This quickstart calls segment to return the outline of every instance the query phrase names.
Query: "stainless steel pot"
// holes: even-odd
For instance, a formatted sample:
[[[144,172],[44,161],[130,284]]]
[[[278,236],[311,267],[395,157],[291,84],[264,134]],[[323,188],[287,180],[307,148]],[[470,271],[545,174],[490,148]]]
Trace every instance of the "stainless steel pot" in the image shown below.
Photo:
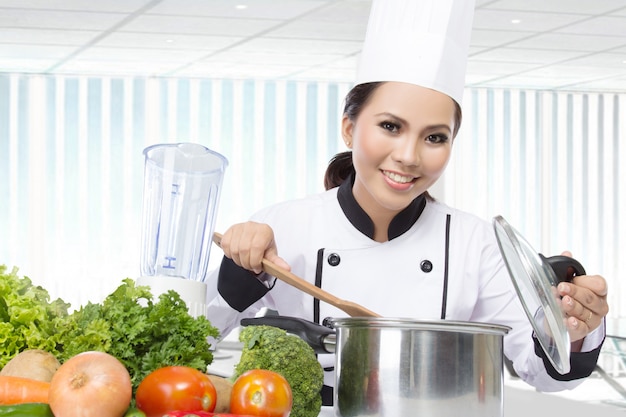
[[[470,417],[501,417],[503,412],[503,336],[509,331],[508,327],[488,324],[448,321],[425,321],[390,318],[356,317],[329,319],[329,325],[336,330],[298,319],[276,316],[242,321],[243,326],[254,323],[277,326],[301,336],[318,352],[336,352],[334,407],[336,417],[358,417],[367,416],[404,417],[408,416],[431,417],[459,416]]]
[[[477,417],[502,416],[503,404],[503,361],[502,340],[508,329],[502,326],[446,321],[422,321],[382,318],[347,318],[330,320],[336,331],[336,374],[335,405],[336,415],[340,417],[366,416],[410,416],[431,417],[452,416]]]

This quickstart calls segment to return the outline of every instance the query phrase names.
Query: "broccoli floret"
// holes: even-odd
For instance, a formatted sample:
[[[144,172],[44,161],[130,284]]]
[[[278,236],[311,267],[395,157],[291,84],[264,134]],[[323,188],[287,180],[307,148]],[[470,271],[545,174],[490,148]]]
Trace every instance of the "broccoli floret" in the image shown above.
[[[300,338],[290,334],[279,328],[263,325],[243,327],[238,338],[243,344],[241,358],[235,369],[233,380],[245,372],[252,369],[264,369],[274,371],[284,376],[291,386],[293,397],[293,404],[290,417],[318,417],[322,405],[321,392],[323,384],[323,370],[312,348]]]

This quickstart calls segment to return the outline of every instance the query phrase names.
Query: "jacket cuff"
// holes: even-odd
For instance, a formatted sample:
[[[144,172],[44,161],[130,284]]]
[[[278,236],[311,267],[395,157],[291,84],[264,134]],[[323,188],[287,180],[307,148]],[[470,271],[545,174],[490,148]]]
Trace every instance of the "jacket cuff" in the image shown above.
[[[587,352],[572,352],[570,355],[570,372],[566,374],[561,374],[553,367],[541,346],[537,338],[533,336],[535,354],[542,359],[546,370],[549,376],[554,379],[560,381],[569,381],[588,377],[595,369],[603,342],[596,348]]]
[[[237,265],[230,259],[224,256],[219,270],[217,288],[220,295],[233,309],[242,312],[264,296],[270,289],[261,281],[257,277],[254,273],[243,268]]]

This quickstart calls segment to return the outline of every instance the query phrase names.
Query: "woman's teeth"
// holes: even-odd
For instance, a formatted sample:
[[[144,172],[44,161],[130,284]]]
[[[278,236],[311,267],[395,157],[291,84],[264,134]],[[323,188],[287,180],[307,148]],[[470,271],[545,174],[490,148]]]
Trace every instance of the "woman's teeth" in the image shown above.
[[[383,171],[386,176],[395,182],[400,183],[408,183],[413,181],[414,177],[407,176],[403,176],[398,174],[386,171]]]

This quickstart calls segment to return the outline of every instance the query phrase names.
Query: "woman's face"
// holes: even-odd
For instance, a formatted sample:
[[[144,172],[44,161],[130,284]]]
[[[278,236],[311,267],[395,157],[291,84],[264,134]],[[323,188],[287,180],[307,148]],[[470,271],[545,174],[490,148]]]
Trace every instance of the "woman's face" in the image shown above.
[[[410,202],[429,188],[442,174],[450,158],[455,117],[455,106],[453,100],[445,94],[411,84],[395,82],[386,82],[377,88],[354,122],[345,116],[342,122],[342,133],[345,141],[352,150],[352,158],[356,173],[353,191],[356,200],[369,215],[382,214],[381,210],[394,214],[407,207]]]

